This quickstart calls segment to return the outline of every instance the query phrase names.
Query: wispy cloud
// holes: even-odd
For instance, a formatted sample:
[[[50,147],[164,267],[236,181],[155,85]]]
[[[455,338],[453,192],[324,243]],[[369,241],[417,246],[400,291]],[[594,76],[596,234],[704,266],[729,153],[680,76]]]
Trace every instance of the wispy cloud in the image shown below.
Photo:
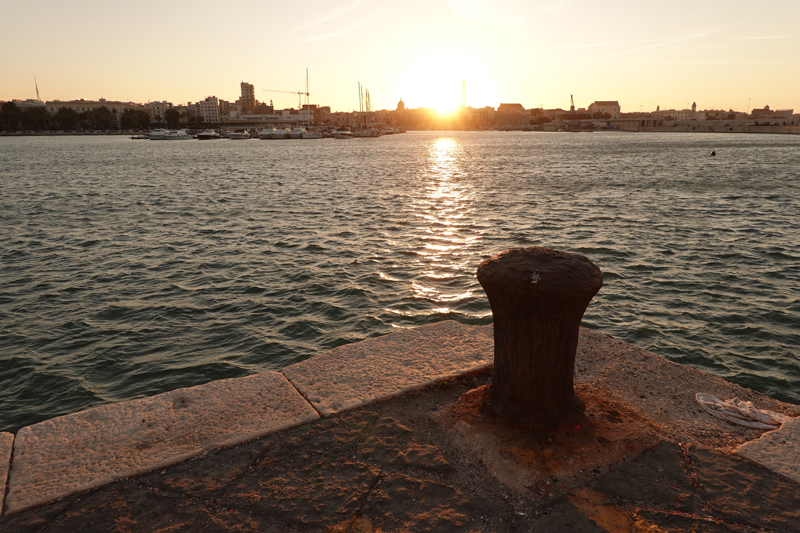
[[[355,10],[366,3],[364,0],[356,0],[347,4],[341,5],[327,13],[291,31],[291,33],[296,33],[308,31],[310,29],[330,21],[342,15]]]
[[[557,12],[562,11],[571,3],[571,0],[560,0],[545,5],[537,6],[537,10],[547,13],[553,13]]]
[[[465,19],[486,23],[507,26],[521,26],[529,22],[528,15],[534,12],[549,14],[565,11],[574,0],[540,0],[536,1],[526,0],[446,0],[449,9]]]
[[[446,0],[448,6],[453,12],[466,19],[481,22],[509,26],[517,26],[521,25],[525,22],[524,18],[514,13],[516,7],[522,5],[527,5],[527,3],[520,0]]]
[[[651,40],[629,41],[608,42],[596,43],[571,44],[567,45],[557,45],[526,48],[526,50],[562,50],[575,49],[598,48],[624,45],[641,44],[655,44],[663,41],[652,39]]]
[[[774,35],[758,36],[753,35],[749,36],[738,36],[729,38],[732,40],[771,40],[793,38],[798,36],[796,35]]]
[[[681,47],[687,45],[689,41],[704,38],[709,34],[691,34],[667,39],[659,39],[634,41],[603,42],[566,45],[561,45],[525,48],[523,50],[536,51],[591,49],[597,50],[594,54],[570,58],[558,57],[559,61],[579,60],[583,61],[625,55],[634,54],[648,50],[663,49],[671,47]],[[610,48],[618,48],[613,50]]]
[[[322,41],[328,39],[335,38],[348,33],[373,21],[381,13],[376,13],[368,18],[346,27],[327,34],[308,36],[300,40],[310,42]]]

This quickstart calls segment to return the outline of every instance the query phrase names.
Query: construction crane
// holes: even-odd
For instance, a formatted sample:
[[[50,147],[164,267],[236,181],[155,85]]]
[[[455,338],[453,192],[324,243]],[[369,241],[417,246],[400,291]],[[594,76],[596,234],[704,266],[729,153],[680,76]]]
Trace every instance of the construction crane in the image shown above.
[[[310,92],[296,91],[285,91],[281,90],[261,89],[267,92],[272,92],[292,94],[297,94],[299,98],[298,109],[302,109],[302,97],[304,94],[307,98],[310,96]]]
[[[290,94],[297,94],[299,99],[298,109],[302,109],[302,96],[305,95],[307,100],[307,104],[309,104],[310,93],[308,90],[308,69],[306,69],[306,91],[288,91],[280,90],[262,89],[262,91],[271,92],[285,93]]]

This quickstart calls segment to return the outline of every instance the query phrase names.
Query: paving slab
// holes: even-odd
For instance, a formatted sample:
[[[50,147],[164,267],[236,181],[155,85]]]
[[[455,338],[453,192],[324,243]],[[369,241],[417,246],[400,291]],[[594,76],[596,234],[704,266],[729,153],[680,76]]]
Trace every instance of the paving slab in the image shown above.
[[[631,460],[588,483],[588,487],[603,494],[607,498],[615,502],[638,501],[645,505],[648,509],[680,512],[688,514],[696,514],[698,510],[694,495],[693,484],[690,473],[686,471],[684,464],[684,451],[677,443],[663,441],[645,450]]]
[[[688,533],[692,531],[794,532],[800,522],[800,485],[744,458],[714,449],[703,449],[662,438],[652,446],[613,456],[599,455],[601,462],[584,467],[570,480],[540,461],[516,464],[531,480],[540,479],[541,485],[507,483],[509,476],[498,477],[496,467],[462,444],[465,439],[476,439],[442,422],[460,398],[491,381],[489,371],[444,381],[423,389],[234,445],[213,450],[182,462],[102,486],[0,518],[0,533],[71,533],[75,531],[133,531],[163,533],[167,531],[307,533],[375,533],[379,531],[405,531],[509,533],[531,531]],[[609,417],[595,446],[612,449],[616,438],[609,427],[631,427],[632,411],[620,408],[619,412],[593,411],[589,402],[586,418]],[[529,445],[557,454],[575,428],[571,425]],[[496,446],[501,454],[532,431],[524,428],[517,440],[506,438]]]
[[[2,511],[4,502],[5,492],[8,473],[11,457],[14,435],[3,431],[0,435],[0,511]]]
[[[423,387],[442,379],[490,367],[493,361],[493,329],[488,326],[471,326],[452,321],[445,321],[398,332],[353,344],[339,347],[283,369],[284,374],[324,417]]]
[[[217,381],[195,387],[179,389],[148,398],[101,406],[77,413],[52,419],[20,430],[14,442],[14,459],[9,478],[6,512],[11,513],[81,491],[178,462],[215,448],[232,445],[320,418],[314,410],[279,372],[266,372],[245,377]]]
[[[735,453],[800,483],[800,418],[796,418],[783,424],[778,430],[766,432],[759,438],[743,444],[736,449]]]
[[[284,527],[273,520],[231,509],[224,509],[211,503],[188,499],[177,494],[157,488],[144,487],[134,481],[121,481],[107,490],[91,494],[86,498],[76,502],[60,513],[46,528],[51,533],[96,532],[198,532],[247,531],[263,533],[283,533]],[[37,529],[21,527],[20,529],[8,529],[16,533],[33,532]]]
[[[691,461],[695,473],[700,496],[706,512],[727,523],[739,524],[755,528],[760,527],[775,531],[800,533],[800,485],[783,477],[768,469],[733,454],[722,453],[700,446],[690,445],[688,448]]]

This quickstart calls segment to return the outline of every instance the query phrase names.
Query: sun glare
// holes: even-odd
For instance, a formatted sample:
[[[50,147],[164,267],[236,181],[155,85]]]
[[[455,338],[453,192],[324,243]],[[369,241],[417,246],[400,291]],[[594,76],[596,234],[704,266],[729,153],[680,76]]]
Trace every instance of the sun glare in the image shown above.
[[[441,51],[428,54],[413,65],[406,74],[401,84],[401,95],[407,107],[419,107],[432,108],[442,114],[450,114],[462,104],[462,83],[466,84],[467,97],[466,101],[467,105],[473,105],[477,97],[481,99],[480,105],[489,105],[481,103],[484,99],[492,97],[493,90],[487,76],[483,72],[472,60],[460,54]]]

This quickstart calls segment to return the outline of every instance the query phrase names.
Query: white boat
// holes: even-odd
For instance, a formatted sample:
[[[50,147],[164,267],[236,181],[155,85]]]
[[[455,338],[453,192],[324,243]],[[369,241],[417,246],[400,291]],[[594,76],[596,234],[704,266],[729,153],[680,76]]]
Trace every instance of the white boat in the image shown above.
[[[324,137],[322,133],[313,131],[306,131],[306,132],[302,134],[302,138],[305,139],[319,139]]]
[[[350,130],[349,128],[338,128],[334,133],[334,138],[339,139],[351,139],[353,138],[353,134]]]
[[[193,137],[188,134],[185,130],[175,130],[157,129],[150,133],[149,138],[151,140],[191,140]]]
[[[295,128],[291,130],[288,134],[289,138],[294,139],[299,139],[303,138],[303,133],[308,133],[306,129],[301,127],[295,127]]]
[[[283,129],[275,129],[272,133],[270,138],[273,139],[288,139],[290,131],[285,128],[281,128]]]
[[[237,131],[229,132],[227,137],[231,140],[235,140],[250,139],[251,135],[245,130],[241,131]]]
[[[213,130],[209,129],[197,134],[197,140],[208,140],[219,139],[221,138],[220,134]]]
[[[271,135],[276,131],[274,127],[270,128],[264,128],[260,133],[259,131],[258,137],[263,140],[266,139],[272,139]]]

